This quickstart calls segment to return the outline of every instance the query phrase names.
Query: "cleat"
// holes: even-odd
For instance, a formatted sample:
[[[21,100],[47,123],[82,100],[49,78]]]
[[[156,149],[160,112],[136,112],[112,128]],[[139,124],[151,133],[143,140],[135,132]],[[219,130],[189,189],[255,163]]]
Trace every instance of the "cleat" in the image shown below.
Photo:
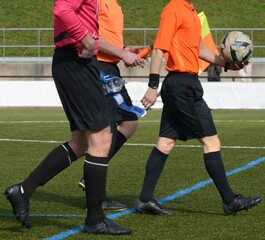
[[[128,207],[127,205],[119,203],[115,201],[108,198],[106,198],[102,203],[102,209],[105,210],[121,211],[127,209]],[[84,177],[82,177],[78,183],[78,185],[84,192],[85,188],[85,184]]]
[[[108,198],[106,198],[102,203],[102,209],[105,210],[109,210],[120,211],[124,210],[128,208],[127,205],[119,203],[115,201]]]
[[[111,220],[107,218],[106,218],[101,222],[97,224],[91,225],[90,225],[87,223],[84,224],[84,232],[90,234],[101,234],[118,235],[128,235],[132,233],[132,229],[125,227],[123,227],[117,224]]]
[[[260,196],[252,197],[244,197],[240,195],[236,195],[233,202],[231,204],[227,205],[223,203],[223,207],[225,215],[234,214],[239,211],[246,210],[250,209],[251,208],[256,205],[262,201],[262,199]]]
[[[138,199],[136,202],[134,209],[139,213],[147,214],[162,215],[174,215],[176,214],[175,211],[163,208],[156,200],[151,201],[147,202],[142,202]]]
[[[6,188],[6,189],[4,193],[5,194],[7,199],[10,203],[12,207],[13,213],[16,217],[16,220],[20,222],[21,222],[22,226],[24,226],[27,228],[31,228],[32,226],[29,219],[29,204],[30,206],[28,199],[27,201],[25,197],[23,194],[23,189],[21,185],[16,184]]]

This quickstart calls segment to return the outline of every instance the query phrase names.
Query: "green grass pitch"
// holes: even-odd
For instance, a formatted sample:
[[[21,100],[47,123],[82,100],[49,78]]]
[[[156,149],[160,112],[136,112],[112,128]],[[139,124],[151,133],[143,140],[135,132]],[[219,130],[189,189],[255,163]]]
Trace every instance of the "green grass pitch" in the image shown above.
[[[0,188],[2,192],[0,196],[0,239],[15,239],[32,240],[49,238],[75,228],[82,226],[86,212],[85,207],[85,194],[76,186],[82,174],[82,158],[35,192],[32,198],[30,212],[33,229],[23,229],[11,214],[11,208],[3,194],[5,187],[23,180],[30,172],[54,147],[68,139],[69,135],[68,125],[62,108],[1,108],[0,113]],[[133,228],[133,234],[129,236],[118,236],[86,235],[82,233],[74,234],[66,238],[71,240],[92,239],[171,240],[175,239],[186,240],[220,240],[265,239],[264,231],[265,217],[265,206],[263,202],[253,209],[230,216],[224,216],[220,196],[212,183],[162,205],[174,210],[178,213],[172,217],[141,215],[133,213],[116,218],[116,223]],[[140,119],[139,128],[136,133],[112,160],[109,167],[107,187],[107,196],[132,207],[140,192],[144,174],[146,160],[157,139],[161,110],[151,110],[145,117]],[[213,110],[213,115],[222,144],[222,154],[227,172],[241,167],[257,159],[263,159],[265,155],[265,140],[264,136],[265,122],[265,111],[231,110]],[[173,194],[181,190],[189,188],[209,178],[204,167],[202,156],[202,149],[196,140],[185,142],[176,142],[176,146],[170,156],[155,192],[155,198],[160,199]],[[234,191],[243,195],[265,195],[264,185],[265,179],[264,171],[265,161],[228,177],[229,181]],[[115,212],[106,212],[107,215]]]

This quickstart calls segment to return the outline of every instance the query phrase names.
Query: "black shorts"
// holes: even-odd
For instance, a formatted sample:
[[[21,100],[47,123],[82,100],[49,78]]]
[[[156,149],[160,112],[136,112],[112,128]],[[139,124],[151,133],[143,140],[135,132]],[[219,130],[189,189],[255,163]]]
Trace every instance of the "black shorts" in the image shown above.
[[[69,48],[64,47],[56,50],[53,57],[52,68],[52,73],[56,87],[64,109],[70,124],[71,132],[78,129],[83,130],[97,130],[109,126],[108,110],[107,105],[107,101],[102,89],[102,87],[99,76],[99,65],[95,56],[88,59],[80,59],[75,49],[69,47]]]
[[[116,76],[121,77],[119,68],[118,68],[117,64],[113,63],[103,62],[104,61],[99,61],[100,70],[104,72],[106,76],[108,74]],[[138,120],[138,118],[136,114],[117,108],[116,115],[116,122],[119,123],[125,121],[133,121]],[[132,102],[130,97],[125,86],[124,86],[120,92],[119,92],[122,96],[126,105],[131,106],[132,106]]]
[[[212,136],[217,134],[210,110],[203,98],[203,89],[197,75],[185,73],[170,72],[166,77],[162,85],[161,93],[161,97],[164,105],[161,118],[160,131],[159,136],[164,137],[181,140],[185,141],[189,139],[198,139],[207,136]]]

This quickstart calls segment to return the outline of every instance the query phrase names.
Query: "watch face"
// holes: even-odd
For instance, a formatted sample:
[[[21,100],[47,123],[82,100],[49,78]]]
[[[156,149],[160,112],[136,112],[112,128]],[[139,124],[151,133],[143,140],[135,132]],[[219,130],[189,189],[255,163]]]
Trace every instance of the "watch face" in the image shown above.
[[[158,84],[154,82],[152,82],[148,84],[148,86],[154,89],[158,88]]]

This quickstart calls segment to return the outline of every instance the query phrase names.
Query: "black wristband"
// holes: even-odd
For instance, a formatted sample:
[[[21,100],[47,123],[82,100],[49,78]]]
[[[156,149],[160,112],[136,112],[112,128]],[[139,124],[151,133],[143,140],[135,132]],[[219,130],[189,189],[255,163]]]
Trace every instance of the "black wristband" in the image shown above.
[[[227,62],[226,63],[224,67],[224,71],[227,72],[228,70],[228,68],[230,64],[231,63]]]
[[[149,74],[149,80],[148,87],[152,88],[153,89],[157,89],[159,85],[159,81],[160,75],[158,74]]]

